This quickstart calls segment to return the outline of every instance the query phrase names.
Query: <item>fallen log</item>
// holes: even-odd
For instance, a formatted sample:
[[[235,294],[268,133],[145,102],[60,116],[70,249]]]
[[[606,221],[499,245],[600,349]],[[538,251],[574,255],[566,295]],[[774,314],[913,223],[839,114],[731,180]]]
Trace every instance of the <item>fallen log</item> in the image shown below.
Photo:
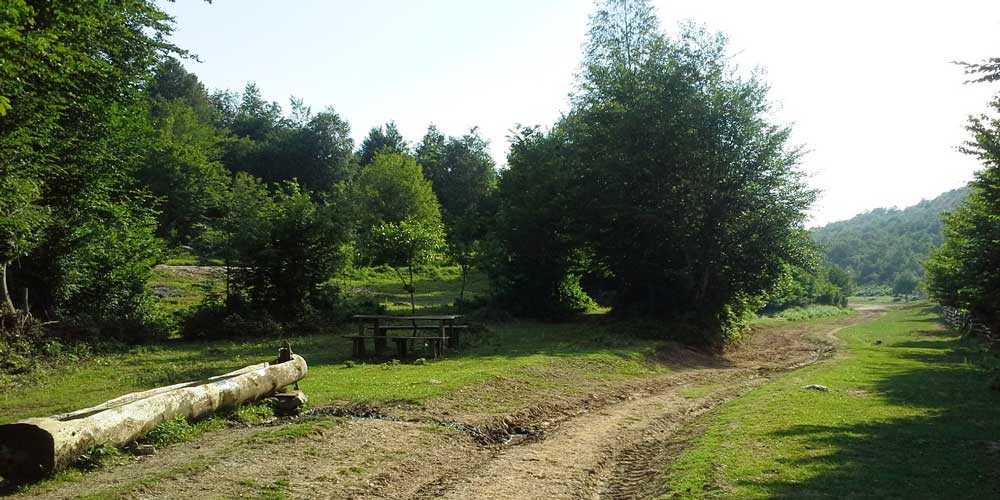
[[[0,476],[13,483],[39,479],[71,464],[85,452],[97,445],[122,446],[133,442],[164,421],[179,417],[197,419],[219,410],[262,399],[302,379],[307,374],[307,364],[301,356],[291,355],[288,361],[274,364],[263,363],[204,380],[178,384],[123,396],[94,407],[44,418],[34,418],[0,426]]]

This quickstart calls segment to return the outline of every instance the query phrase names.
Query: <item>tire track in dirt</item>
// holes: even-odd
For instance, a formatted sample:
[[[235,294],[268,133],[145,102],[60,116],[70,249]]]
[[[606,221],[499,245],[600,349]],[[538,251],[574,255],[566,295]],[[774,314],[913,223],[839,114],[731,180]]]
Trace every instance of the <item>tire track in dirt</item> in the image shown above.
[[[882,310],[870,310],[851,317],[832,328],[819,332],[804,328],[782,335],[753,340],[727,357],[732,362],[731,366],[689,369],[662,377],[654,394],[638,394],[622,403],[586,412],[563,422],[542,440],[504,449],[464,476],[439,479],[416,492],[415,497],[474,498],[643,498],[666,494],[658,477],[666,460],[677,455],[693,433],[690,425],[701,416],[722,404],[768,381],[771,376],[808,365],[828,356],[839,340],[835,335],[843,329],[868,320],[879,314]],[[806,349],[802,344],[808,335],[812,337]]]

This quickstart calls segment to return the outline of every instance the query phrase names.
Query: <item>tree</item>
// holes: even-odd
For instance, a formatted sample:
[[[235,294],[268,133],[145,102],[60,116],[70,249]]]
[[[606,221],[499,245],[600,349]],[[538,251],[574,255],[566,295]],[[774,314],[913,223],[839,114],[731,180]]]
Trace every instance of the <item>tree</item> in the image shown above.
[[[907,273],[903,273],[898,276],[893,284],[892,290],[893,296],[904,296],[913,294],[918,289],[919,281],[915,275]]]
[[[441,217],[439,204],[430,183],[423,175],[421,166],[410,156],[398,153],[380,153],[374,158],[373,162],[362,169],[352,186],[352,194],[359,223],[358,228],[362,232],[385,223],[398,223],[409,219],[428,224],[441,224]]]
[[[350,135],[350,126],[331,106],[316,114],[299,99],[291,98],[291,112],[287,117],[279,104],[265,101],[256,85],[248,84],[243,93],[218,92],[211,97],[222,118],[220,123],[231,131],[233,136],[224,142],[223,162],[232,172],[246,172],[271,183],[295,180],[308,189],[318,191],[330,191],[337,183],[349,180],[355,173],[354,143]]]
[[[512,136],[507,168],[501,176],[497,196],[499,204],[496,222],[484,246],[486,266],[496,300],[516,314],[540,317],[562,317],[585,309],[591,302],[580,286],[580,278],[586,269],[587,259],[578,249],[581,245],[574,223],[576,210],[573,195],[566,187],[572,185],[574,178],[565,154],[569,139],[563,129],[557,128],[547,134],[536,128],[522,127]]]
[[[471,266],[479,254],[479,249],[496,211],[493,199],[497,183],[496,165],[488,153],[488,142],[480,136],[476,127],[460,138],[444,136],[432,125],[415,151],[417,159],[441,204],[442,215],[447,233],[447,245],[449,256],[461,267],[463,284],[458,299],[463,300]]]
[[[188,72],[183,66],[180,61],[173,57],[166,57],[159,62],[155,69],[155,74],[148,87],[148,95],[154,102],[153,115],[157,114],[155,102],[170,102],[180,100],[189,106],[194,112],[200,121],[215,125],[220,118],[219,113],[205,87],[195,74]]]
[[[439,251],[444,236],[439,205],[430,183],[424,176],[421,168],[410,155],[384,152],[376,155],[372,163],[363,168],[353,186],[352,196],[357,215],[361,261],[376,265],[388,265],[396,270],[404,290],[411,295],[411,309],[415,310],[413,274],[414,267],[425,263]],[[405,267],[408,271],[408,280],[400,270]]]
[[[198,237],[196,229],[205,225],[210,219],[220,216],[225,194],[230,182],[229,173],[219,160],[224,136],[209,122],[204,121],[193,108],[182,99],[155,103],[154,122],[155,135],[137,176],[141,183],[158,197],[159,223],[158,233],[176,244],[187,244]]]
[[[548,167],[523,170],[563,179],[533,201],[540,207],[552,207],[554,225],[541,241],[559,241],[549,272],[525,279],[547,277],[548,283],[538,289],[550,294],[572,280],[572,267],[567,260],[576,254],[593,268],[607,270],[618,286],[615,311],[624,314],[654,314],[688,321],[697,342],[718,343],[734,339],[777,284],[786,266],[804,264],[808,239],[804,237],[805,210],[815,198],[797,167],[799,150],[788,145],[789,128],[770,122],[767,86],[756,77],[737,78],[728,61],[725,38],[686,24],[673,40],[661,35],[648,1],[607,0],[593,16],[578,89],[574,96],[572,112],[558,122],[535,156]],[[509,159],[510,170],[501,185],[521,167]],[[501,188],[501,192],[516,198],[523,196]],[[504,245],[513,248],[521,244],[508,240]]]
[[[962,150],[978,158],[984,164],[970,184],[971,192],[964,204],[945,218],[944,241],[927,262],[927,287],[930,295],[943,304],[970,312],[984,322],[995,332],[1000,330],[1000,216],[1000,112],[1000,95],[996,95],[990,103],[992,116],[986,114],[970,117],[967,127],[972,136]],[[1000,80],[1000,59],[994,58],[980,64],[966,64],[967,73],[976,77],[972,81],[985,82]]]
[[[47,221],[47,210],[37,205],[41,192],[39,182],[29,177],[20,177],[12,173],[4,172],[0,177],[0,281],[2,285],[0,292],[0,313],[13,314],[16,310],[12,300],[7,281],[7,271],[12,262],[29,254],[39,242],[44,226]],[[24,304],[26,312],[29,304]]]
[[[390,266],[396,273],[404,290],[410,295],[411,313],[416,314],[415,299],[414,268],[428,263],[434,258],[443,243],[443,231],[439,223],[422,221],[412,218],[397,222],[388,222],[380,224],[367,232],[362,243],[364,252],[374,264]]]
[[[225,217],[219,221],[219,253],[224,255],[231,279],[229,304],[235,307],[237,297],[255,309],[268,312],[279,318],[291,318],[303,308],[318,288],[346,264],[351,227],[344,201],[327,195],[316,201],[295,182],[289,181],[276,186],[272,193],[262,181],[242,173],[236,176]]]
[[[134,182],[134,172],[142,160],[148,129],[142,93],[155,65],[165,56],[184,53],[166,41],[172,29],[170,18],[151,1],[113,2],[41,2],[14,0],[0,10],[0,49],[5,63],[0,68],[0,101],[5,111],[0,118],[0,172],[21,172],[29,164],[41,193],[36,205],[43,207],[52,215],[33,252],[23,258],[12,279],[22,287],[31,287],[37,304],[60,315],[84,312],[98,323],[140,317],[148,268],[139,273],[135,268],[159,247],[149,233],[153,226],[144,206],[150,202]],[[96,298],[108,303],[85,303]]]
[[[384,126],[373,127],[366,138],[361,143],[358,153],[358,162],[361,166],[365,166],[373,162],[379,153],[398,154],[403,154],[408,152],[408,147],[404,139],[398,129],[395,123],[391,121]]]
[[[288,120],[277,127],[260,143],[256,155],[246,159],[247,163],[246,170],[269,182],[280,182],[294,179],[309,189],[320,191],[330,191],[337,183],[346,181],[354,175],[353,141],[350,136],[350,126],[331,107],[315,114],[300,109],[296,119]]]

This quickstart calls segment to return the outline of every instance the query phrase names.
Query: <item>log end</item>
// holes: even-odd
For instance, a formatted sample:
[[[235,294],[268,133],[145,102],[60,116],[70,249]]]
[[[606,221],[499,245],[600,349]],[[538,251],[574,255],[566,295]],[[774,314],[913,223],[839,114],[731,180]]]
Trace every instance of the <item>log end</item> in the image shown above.
[[[52,473],[55,468],[55,460],[54,437],[42,427],[26,421],[17,423],[0,426],[0,477],[12,483],[22,483],[40,479]]]

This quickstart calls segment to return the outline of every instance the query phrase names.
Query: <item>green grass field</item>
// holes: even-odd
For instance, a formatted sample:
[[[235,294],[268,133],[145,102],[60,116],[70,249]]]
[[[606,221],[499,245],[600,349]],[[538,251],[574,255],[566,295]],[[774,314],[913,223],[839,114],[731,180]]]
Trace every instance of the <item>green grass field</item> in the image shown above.
[[[405,292],[396,272],[387,267],[352,269],[333,279],[348,295],[360,298],[368,298],[377,303],[384,305],[388,311],[401,314],[407,313],[411,310],[409,294]],[[457,266],[424,267],[415,273],[414,283],[416,309],[422,312],[443,311],[450,310],[455,300],[459,298],[461,287],[461,269]],[[470,300],[486,295],[488,288],[488,283],[485,275],[477,271],[471,271],[466,284],[465,299]]]
[[[757,498],[767,497],[826,498],[1000,498],[1000,392],[990,389],[991,373],[998,364],[996,354],[985,352],[976,340],[961,338],[943,328],[926,305],[910,305],[895,309],[875,321],[863,323],[841,332],[847,351],[834,360],[788,374],[722,407],[709,416],[705,433],[664,472],[670,488],[678,497]],[[803,389],[808,383],[828,386],[829,393]]]
[[[580,324],[553,325],[523,323],[497,327],[488,332],[476,334],[470,346],[439,360],[420,365],[409,363],[350,363],[350,341],[337,335],[318,335],[289,338],[293,349],[304,357],[310,365],[309,375],[301,384],[315,406],[340,401],[372,403],[417,402],[495,377],[509,378],[542,388],[550,382],[530,368],[555,364],[574,367],[580,377],[627,377],[653,373],[661,369],[646,361],[656,347],[655,342],[614,334],[603,327]],[[167,342],[99,356],[81,363],[38,375],[36,383],[4,391],[0,396],[0,422],[4,423],[32,416],[48,415],[89,406],[125,393],[190,380],[196,380],[274,358],[281,339],[248,341]],[[480,409],[486,411],[505,411],[502,407],[491,409],[488,401],[483,401]]]

